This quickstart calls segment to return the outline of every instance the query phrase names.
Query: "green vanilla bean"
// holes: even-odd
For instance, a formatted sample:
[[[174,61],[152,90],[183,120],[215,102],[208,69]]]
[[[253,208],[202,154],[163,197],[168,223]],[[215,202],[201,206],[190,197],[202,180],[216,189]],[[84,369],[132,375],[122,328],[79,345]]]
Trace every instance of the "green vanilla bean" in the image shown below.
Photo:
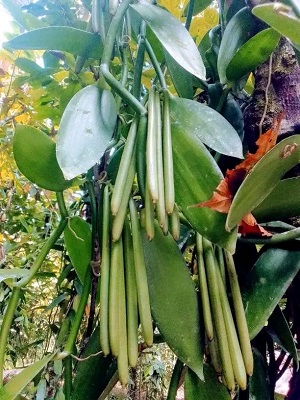
[[[117,361],[119,378],[120,382],[124,387],[128,382],[128,344],[127,333],[126,298],[125,287],[124,264],[124,257],[123,259],[123,265],[120,265],[119,276],[120,274],[119,281],[119,348]]]
[[[217,267],[216,271],[219,285],[220,298],[224,319],[230,354],[234,375],[237,383],[242,390],[245,390],[247,386],[247,377],[245,367],[241,350],[232,314],[224,285],[221,276],[219,269]]]
[[[225,285],[226,281],[225,262],[224,259],[223,250],[221,247],[217,246],[215,246],[215,253],[216,257],[219,267],[222,279]]]
[[[203,252],[203,248],[202,237],[197,231],[196,236],[197,262],[198,266],[198,272],[200,292],[202,303],[203,316],[204,322],[205,332],[208,339],[210,341],[214,338],[214,333],[209,295],[205,267]]]
[[[134,258],[135,272],[137,288],[139,312],[143,337],[147,345],[150,346],[153,344],[153,333],[152,320],[150,308],[150,302],[144,255],[142,243],[141,233],[137,210],[133,199],[130,199],[129,204],[131,221]]]
[[[128,352],[128,361],[130,366],[134,368],[137,366],[138,354],[138,313],[137,292],[135,272],[134,265],[133,246],[131,233],[129,224],[129,220],[125,220],[123,235],[124,251],[125,278],[126,296],[126,309],[128,344],[127,342]]]
[[[109,338],[111,351],[114,356],[118,356],[119,352],[120,327],[119,325],[120,317],[119,319],[120,283],[120,271],[123,266],[123,250],[122,237],[116,242],[112,242],[111,249],[111,260],[110,273],[109,296]]]
[[[155,91],[155,110],[156,136],[156,140],[157,146],[156,144],[157,158],[157,168],[158,190],[158,196],[156,208],[156,213],[158,222],[165,234],[169,230],[165,228],[168,221],[165,206],[165,199],[164,176],[163,154],[162,135],[161,110],[160,99],[158,91]]]
[[[104,355],[108,355],[110,352],[109,340],[108,327],[108,308],[109,286],[110,255],[110,209],[109,188],[107,184],[104,189],[103,198],[103,206],[102,229],[102,249],[100,269],[101,276],[100,283],[100,344]]]
[[[154,206],[150,195],[148,186],[146,184],[145,201],[145,228],[148,240],[152,240],[154,236],[155,232],[154,223],[155,214],[154,213]]]
[[[140,193],[142,199],[145,199],[146,185],[146,154],[147,132],[147,116],[143,114],[140,118],[138,129],[137,139],[136,146],[136,160],[137,180]]]
[[[203,250],[206,269],[207,278],[213,318],[215,325],[216,336],[218,343],[219,352],[222,365],[222,369],[226,384],[230,391],[235,389],[235,382],[232,364],[226,332],[225,322],[221,305],[217,272],[216,267],[212,245],[207,239],[203,238]]]
[[[111,211],[113,215],[116,215],[118,211],[123,198],[125,185],[126,185],[126,180],[128,173],[129,167],[132,162],[133,155],[135,151],[135,147],[136,139],[138,128],[138,120],[139,119],[135,118],[132,123],[130,127],[124,148],[117,175],[112,196],[111,203]]]
[[[18,305],[21,289],[19,288],[13,288],[3,319],[0,332],[0,368],[1,386],[3,383],[2,379],[3,375],[5,358],[7,342],[12,322],[14,317],[15,311]]]
[[[130,195],[132,190],[133,181],[134,181],[136,162],[135,153],[134,153],[128,170],[121,203],[118,211],[113,221],[112,226],[112,231],[111,233],[113,241],[118,241],[121,236],[123,229],[124,222],[126,217]]]
[[[225,255],[226,263],[231,291],[233,304],[240,344],[247,374],[251,376],[253,373],[253,356],[247,323],[239,284],[234,262],[232,255],[226,250]]]
[[[180,217],[178,208],[176,204],[175,203],[173,210],[173,211],[169,216],[169,229],[172,236],[175,241],[179,240],[180,236]]]
[[[169,97],[169,93],[166,91],[164,91],[163,110],[163,144],[164,176],[165,198],[166,213],[170,214],[173,212],[175,201],[174,176],[173,167],[173,157],[172,148],[171,129],[170,114]]]
[[[151,87],[149,91],[148,108],[148,129],[147,136],[146,159],[147,176],[146,178],[152,200],[155,204],[158,200],[159,192],[158,183],[158,162],[157,155],[158,157],[157,146],[157,124],[155,92],[155,88]]]

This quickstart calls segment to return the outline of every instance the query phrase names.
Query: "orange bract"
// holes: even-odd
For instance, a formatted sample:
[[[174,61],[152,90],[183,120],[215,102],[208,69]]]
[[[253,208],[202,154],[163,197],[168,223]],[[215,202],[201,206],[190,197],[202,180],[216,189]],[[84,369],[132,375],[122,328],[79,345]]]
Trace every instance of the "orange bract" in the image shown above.
[[[275,146],[281,122],[282,116],[280,115],[273,127],[259,137],[260,138],[256,141],[257,149],[255,153],[248,152],[244,160],[233,169],[231,170],[227,170],[225,177],[219,184],[214,192],[212,197],[208,200],[195,205],[192,207],[207,207],[222,213],[228,213],[230,207],[234,196],[245,178],[254,166],[271,148]],[[247,214],[242,220],[239,226],[239,231],[242,235],[251,234],[255,234],[263,236],[273,236],[263,228],[257,224],[256,220],[252,214]]]

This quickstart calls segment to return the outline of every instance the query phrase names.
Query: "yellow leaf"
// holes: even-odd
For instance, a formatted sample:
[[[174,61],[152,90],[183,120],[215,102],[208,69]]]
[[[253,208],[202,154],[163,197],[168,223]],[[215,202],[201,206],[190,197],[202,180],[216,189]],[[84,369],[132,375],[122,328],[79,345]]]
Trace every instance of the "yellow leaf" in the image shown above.
[[[171,13],[178,19],[180,19],[187,3],[188,3],[188,0],[161,0],[157,3],[161,6],[165,8]]]
[[[65,70],[62,70],[58,72],[53,75],[54,79],[59,82],[61,82],[66,78],[69,76],[69,72]]]
[[[201,40],[204,36],[209,30],[217,25],[219,20],[219,16],[217,10],[213,7],[209,7],[204,10],[204,11],[193,18],[191,23],[190,32],[191,36],[195,39],[197,45],[199,44]]]

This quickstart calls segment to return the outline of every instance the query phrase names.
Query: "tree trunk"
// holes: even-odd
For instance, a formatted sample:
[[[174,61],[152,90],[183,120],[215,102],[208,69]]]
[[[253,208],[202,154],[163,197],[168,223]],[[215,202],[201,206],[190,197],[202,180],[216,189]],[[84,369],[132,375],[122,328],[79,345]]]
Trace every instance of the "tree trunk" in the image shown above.
[[[252,100],[245,110],[244,114],[245,130],[245,136],[249,150],[254,152],[255,148],[255,143],[260,134],[272,127],[277,118],[282,114],[282,119],[279,139],[293,134],[300,129],[300,69],[293,49],[289,42],[285,39],[281,39],[278,48],[268,60],[258,67],[255,73],[255,87]]]

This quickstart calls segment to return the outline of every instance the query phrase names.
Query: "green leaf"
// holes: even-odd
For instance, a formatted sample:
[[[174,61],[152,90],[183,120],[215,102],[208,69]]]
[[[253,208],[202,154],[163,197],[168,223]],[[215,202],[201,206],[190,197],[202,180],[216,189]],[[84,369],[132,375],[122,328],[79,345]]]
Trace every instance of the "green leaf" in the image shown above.
[[[227,248],[230,252],[234,252],[236,239],[236,232],[229,233],[225,231],[225,227],[226,215],[210,209],[206,207],[202,208],[196,208],[191,206],[207,200],[212,196],[213,192],[223,178],[223,176],[217,164],[209,152],[199,139],[193,134],[186,125],[177,125],[172,123],[172,138],[176,202],[184,215],[190,223],[194,229],[214,243],[222,247]]]
[[[279,2],[263,4],[257,6],[252,9],[252,13],[268,24],[273,28],[283,35],[287,37],[296,44],[300,46],[300,19],[296,17],[292,10],[292,8]]]
[[[195,0],[194,3],[193,11],[193,15],[196,15],[200,13],[208,7],[212,2],[212,0]],[[188,8],[190,3],[190,1],[189,1],[184,10],[183,15],[184,16],[186,17],[188,12]]]
[[[201,330],[199,317],[200,313],[195,288],[185,263],[184,259],[175,242],[170,235],[164,236],[160,228],[156,225],[155,237],[152,241],[148,241],[145,234],[143,237],[143,244],[144,248],[152,315],[163,338],[179,359],[191,368],[197,375],[201,379],[203,379],[203,347]]]
[[[13,147],[14,157],[18,167],[25,177],[42,188],[54,191],[62,191],[70,187],[74,184],[74,181],[66,181],[56,159],[56,147],[55,143],[51,138],[41,131],[30,126],[22,125],[18,125],[16,128],[13,143]]]
[[[254,363],[254,367],[253,374],[249,379],[249,399],[254,400],[259,399],[270,400],[270,391],[269,382],[268,369],[264,359],[257,349],[255,347],[253,350]]]
[[[194,94],[193,85],[193,75],[192,75],[178,64],[169,54],[166,50],[164,52],[166,64],[176,91],[180,97],[189,99],[193,99]]]
[[[42,68],[37,64],[33,61],[29,59],[21,57],[18,57],[15,62],[15,66],[30,74],[45,74],[47,70],[44,68]]]
[[[253,168],[242,183],[233,199],[226,221],[226,229],[230,230],[236,226],[242,219],[246,215],[256,208],[270,193],[286,172],[299,163],[300,159],[300,135],[294,135],[283,140],[267,153]]]
[[[12,279],[23,278],[29,275],[30,273],[31,272],[27,269],[11,268],[13,269],[0,269],[0,282],[10,280]]]
[[[80,400],[84,399],[93,400],[98,400],[100,395],[110,387],[111,390],[110,382],[112,381],[117,370],[117,366],[116,359],[109,355],[105,357],[101,354],[93,356],[86,360],[78,363],[76,373],[73,384],[73,390],[71,396],[71,400]],[[82,358],[97,354],[101,350],[100,348],[99,329],[97,328],[93,333],[88,342],[82,355]],[[108,392],[104,398],[106,398],[109,393]],[[114,382],[113,387],[116,383],[118,382]]]
[[[27,367],[18,374],[13,377],[8,383],[0,388],[0,400],[14,400],[22,391],[34,378],[46,365],[54,356],[56,354],[51,354],[36,362]]]
[[[68,104],[63,114],[58,132],[56,153],[58,162],[66,178],[70,179],[80,174],[85,172],[101,159],[112,137],[114,130],[117,116],[116,105],[113,95],[109,90],[99,90],[95,85],[90,85],[76,93]]]
[[[199,52],[191,36],[179,20],[178,20],[168,12],[156,6],[146,3],[141,4],[130,5],[145,20],[171,57],[173,57],[180,66],[200,79],[205,80],[205,68]]]
[[[292,356],[298,368],[299,361],[298,356],[296,345],[288,323],[278,304],[275,308],[268,321],[268,326],[267,328],[269,333],[272,337],[275,342],[288,353]]]
[[[246,41],[257,33],[257,22],[255,18],[251,13],[248,8],[245,7],[232,17],[225,29],[220,48],[218,56],[218,71],[221,83],[227,83],[228,79],[226,74],[227,68],[233,58],[238,50],[243,46]]]
[[[70,218],[64,232],[65,243],[72,263],[77,274],[82,284],[84,283],[85,274],[91,260],[92,241],[91,234],[91,230],[89,224],[84,220],[77,216],[73,216],[75,217]]]
[[[229,63],[226,70],[226,76],[229,81],[235,81],[241,78],[253,70],[267,59],[271,54],[274,50],[278,43],[280,38],[280,34],[273,29],[269,28],[258,33],[247,41],[235,54]]]
[[[214,369],[211,365],[204,364],[204,381],[201,381],[189,368],[185,377],[184,388],[184,395],[185,400],[208,400],[212,399],[221,400],[230,400],[231,397],[226,387],[220,382]]]
[[[288,247],[280,248],[270,248],[263,252],[248,275],[247,281],[248,283],[246,288],[243,288],[242,293],[246,317],[251,340],[258,334],[265,324],[300,268],[300,250],[293,245],[293,250]]]
[[[300,178],[299,177],[295,178],[292,178],[279,181],[271,192],[253,211],[255,218],[259,221],[269,221],[280,220],[300,215],[300,204],[299,200],[300,196]],[[283,192],[286,195],[282,196]]]
[[[52,300],[52,301],[48,306],[44,308],[44,312],[51,310],[56,307],[67,298],[69,298],[70,294],[71,293],[63,293]]]
[[[99,35],[90,33],[85,31],[65,26],[52,26],[33,30],[20,35],[5,43],[6,48],[8,46],[13,49],[26,50],[53,50],[69,52],[74,55],[80,55],[85,57],[100,58],[102,53],[103,46]]]
[[[235,130],[229,122],[220,114],[213,109],[196,101],[175,97],[171,97],[170,102],[170,110],[172,129],[181,131],[183,136],[187,130],[190,135],[195,137],[215,151],[227,155],[238,158],[243,158],[242,143],[240,138]]]

